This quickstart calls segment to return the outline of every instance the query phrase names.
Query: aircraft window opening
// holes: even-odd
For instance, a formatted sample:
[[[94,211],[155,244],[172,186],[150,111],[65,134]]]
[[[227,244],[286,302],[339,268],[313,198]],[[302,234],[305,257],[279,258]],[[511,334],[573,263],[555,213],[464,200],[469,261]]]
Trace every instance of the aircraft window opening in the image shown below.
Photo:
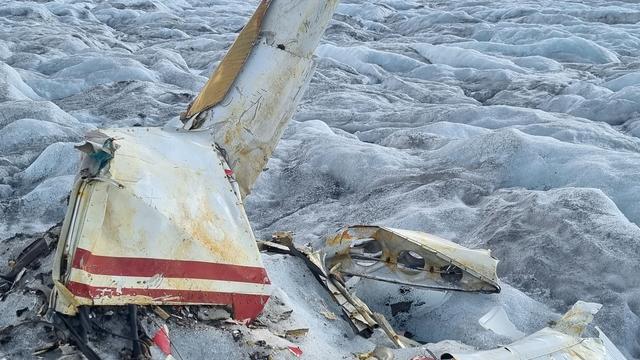
[[[424,270],[425,266],[425,261],[424,257],[417,253],[413,251],[407,250],[402,250],[398,255],[397,261],[398,267],[402,269],[406,269],[416,271],[420,271]]]
[[[371,266],[378,262],[382,261],[382,247],[378,241],[372,238],[355,241],[350,245],[349,254],[356,264],[362,266]]]

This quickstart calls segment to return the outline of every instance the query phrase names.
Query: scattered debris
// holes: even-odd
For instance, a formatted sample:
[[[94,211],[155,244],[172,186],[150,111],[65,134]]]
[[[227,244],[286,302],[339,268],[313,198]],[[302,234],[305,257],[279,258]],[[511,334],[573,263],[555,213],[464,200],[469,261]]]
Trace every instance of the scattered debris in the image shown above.
[[[169,335],[169,330],[165,323],[158,330],[155,334],[152,339],[153,343],[166,355],[171,355],[171,345]]]
[[[279,289],[274,289],[271,295],[270,300],[265,307],[261,315],[257,318],[256,322],[265,325],[272,333],[284,338],[296,338],[306,336],[309,330],[308,324],[298,317],[292,316],[293,310],[289,304],[290,301],[287,295]]]
[[[154,312],[164,320],[170,319],[171,315],[159,306],[154,306],[153,309]]]
[[[21,272],[34,261],[44,255],[49,253],[49,245],[47,242],[45,237],[40,237],[27,246],[13,263],[12,270],[7,274],[1,277],[7,280],[15,282],[20,280],[19,279]]]
[[[421,344],[396,333],[383,315],[372,311],[361,299],[347,289],[346,279],[353,277],[362,277],[376,280],[439,290],[450,290],[488,293],[501,291],[496,274],[497,261],[485,250],[472,250],[440,238],[425,233],[374,226],[354,226],[343,229],[327,240],[326,246],[318,250],[295,248],[292,232],[274,232],[271,242],[262,242],[263,248],[280,253],[287,253],[302,258],[316,277],[327,289],[341,308],[357,334],[368,338],[376,328],[380,327],[398,348],[413,347]],[[394,315],[399,312],[406,311],[411,307],[411,302],[393,304],[392,309]]]
[[[294,246],[292,232],[275,232],[270,241],[255,242],[242,202],[264,167],[313,72],[312,54],[338,2],[306,2],[306,11],[290,12],[301,16],[290,20],[291,30],[296,41],[275,45],[259,37],[280,35],[260,28],[272,1],[263,0],[212,77],[184,114],[182,131],[139,127],[100,130],[90,133],[87,142],[76,147],[84,153],[82,165],[71,194],[68,210],[60,230],[51,283],[23,286],[29,279],[28,269],[39,266],[38,260],[52,251],[51,237],[36,238],[12,261],[0,287],[8,319],[14,322],[0,329],[0,336],[26,324],[41,323],[53,331],[56,339],[34,349],[33,357],[57,351],[67,358],[78,355],[76,349],[88,360],[101,359],[89,342],[94,330],[131,342],[131,348],[121,352],[134,359],[150,358],[157,350],[171,360],[173,349],[166,321],[182,325],[205,321],[220,321],[236,343],[243,340],[255,346],[302,356],[304,351],[294,342],[307,335],[310,327],[295,317],[284,293],[270,294],[270,281],[260,259],[259,250],[290,254],[301,258],[336,301],[357,334],[367,337],[380,328],[397,348],[416,347],[420,344],[397,333],[383,315],[373,311],[349,289],[348,280],[355,277],[435,290],[486,293],[501,292],[496,273],[497,260],[486,250],[473,250],[426,233],[375,226],[351,226],[340,231],[316,251]],[[582,338],[582,334],[601,305],[579,302],[555,325],[526,336],[511,324],[504,309],[496,308],[479,320],[483,327],[520,340],[495,350],[446,353],[441,359],[531,359],[554,355],[572,359],[621,359],[625,358],[600,329],[598,338]],[[92,310],[116,304],[124,309],[104,311],[103,316],[128,318],[127,327],[118,333],[102,326]],[[371,352],[357,356],[362,359],[394,360],[394,350],[379,344]],[[263,123],[244,116],[249,103],[265,107]],[[26,292],[49,295],[48,284],[54,287],[50,299],[51,311],[34,296],[22,301]],[[392,315],[411,310],[412,301],[391,304]],[[203,128],[214,114],[220,131],[187,131]],[[249,355],[252,360],[271,359],[271,353],[260,350]],[[435,355],[427,349],[431,356],[417,355],[411,360],[435,360]],[[326,320],[338,320],[333,312],[321,311]],[[284,79],[267,92],[262,85],[274,85],[273,78]],[[232,94],[230,103],[216,107],[228,94]],[[272,65],[272,71],[260,71],[265,62]],[[175,306],[170,313],[158,305]],[[134,233],[136,246],[129,245]],[[251,136],[236,136],[243,131]]]
[[[330,311],[321,311],[321,314],[327,319],[332,321],[337,319],[336,314]]]
[[[503,347],[491,350],[470,352],[450,353],[444,353],[440,359],[469,360],[496,359],[512,360],[547,359],[573,359],[580,360],[584,359],[603,360],[618,359],[619,350],[612,344],[605,341],[606,335],[600,338],[583,338],[582,334],[586,327],[592,320],[594,315],[601,308],[601,304],[578,301],[554,326],[545,328]]]
[[[391,349],[381,345],[376,345],[372,351],[364,353],[356,354],[356,358],[360,360],[393,360],[395,357]]]
[[[354,276],[415,287],[430,289],[488,293],[500,292],[496,269],[498,261],[490,255],[489,250],[468,249],[460,245],[427,233],[376,226],[363,226],[347,227],[328,239],[325,246],[317,251],[317,256],[325,269],[333,269],[345,276]]]

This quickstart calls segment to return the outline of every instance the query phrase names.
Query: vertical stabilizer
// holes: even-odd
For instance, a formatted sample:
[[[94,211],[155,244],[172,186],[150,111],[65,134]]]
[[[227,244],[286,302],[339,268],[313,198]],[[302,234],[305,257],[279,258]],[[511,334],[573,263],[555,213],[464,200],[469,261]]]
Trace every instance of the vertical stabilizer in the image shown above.
[[[248,194],[253,184],[265,166],[305,90],[314,70],[312,57],[327,24],[336,8],[338,0],[263,0],[256,11],[208,82],[183,116],[184,127],[189,130],[202,129],[212,130],[215,142],[225,150],[229,163],[235,174],[243,195]]]

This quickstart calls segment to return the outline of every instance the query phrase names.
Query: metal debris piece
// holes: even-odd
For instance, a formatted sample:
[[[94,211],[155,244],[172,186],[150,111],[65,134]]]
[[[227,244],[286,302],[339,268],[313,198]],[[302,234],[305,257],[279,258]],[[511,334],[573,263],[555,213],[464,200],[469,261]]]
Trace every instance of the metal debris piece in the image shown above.
[[[261,251],[266,251],[274,253],[290,254],[290,252],[289,247],[271,241],[267,241],[257,240],[258,248]]]
[[[85,154],[85,156],[82,160],[79,173],[83,177],[95,177],[107,171],[110,160],[113,159],[114,154],[118,146],[114,143],[114,139],[97,130],[89,132],[86,136],[87,140],[82,144],[74,146],[79,150]]]
[[[349,292],[337,276],[328,274],[321,276],[321,280],[332,295],[334,299],[341,307],[346,317],[350,322],[356,333],[366,338],[370,337],[374,330],[379,325],[373,317],[373,313],[367,305],[360,299],[356,295]]]
[[[242,339],[243,335],[241,331],[237,329],[236,329],[232,331],[232,336],[233,340],[237,342],[238,341]]]
[[[258,328],[256,329],[251,329],[247,332],[246,337],[250,343],[263,347],[276,350],[286,350],[292,347],[296,347],[296,344],[271,332],[270,329]]]
[[[484,328],[490,330],[499,335],[507,337],[512,340],[516,340],[525,336],[525,334],[516,328],[514,324],[509,319],[503,307],[499,306],[495,306],[486,314],[478,320],[479,324]]]
[[[579,301],[552,327],[547,327],[512,343],[503,347],[491,350],[471,352],[449,353],[443,354],[442,359],[467,360],[482,360],[486,359],[501,360],[515,360],[546,359],[551,360],[555,359],[578,360],[621,360],[625,358],[613,344],[602,341],[603,337],[597,338],[583,338],[581,334],[593,318],[594,314],[601,308],[600,304]]]
[[[566,312],[562,318],[555,324],[554,329],[571,336],[580,336],[588,325],[592,322],[594,316],[602,307],[602,305],[597,303],[592,303],[581,301],[579,301],[574,304],[570,310]]]
[[[419,346],[421,344],[397,334],[386,320],[382,314],[376,314],[360,299],[354,294],[347,290],[342,274],[339,271],[339,264],[329,269],[324,262],[323,264],[321,251],[312,251],[308,249],[300,248],[296,248],[293,242],[293,238],[291,233],[279,232],[272,237],[272,241],[288,247],[289,253],[303,259],[316,278],[321,282],[330,293],[338,305],[340,305],[346,318],[349,322],[356,333],[366,338],[371,336],[375,328],[382,327],[385,332],[396,346],[400,348],[415,346]]]
[[[469,249],[452,242],[427,233],[376,226],[352,226],[344,229],[328,239],[325,246],[316,253],[321,260],[320,264],[326,269],[337,268],[340,274],[429,289],[490,293],[499,293],[500,288],[496,273],[497,260],[491,256],[488,250]]]
[[[374,349],[371,351],[364,353],[355,354],[355,357],[360,360],[393,360],[395,357],[391,349],[387,347],[380,345],[376,345]]]
[[[293,233],[289,231],[277,231],[272,234],[272,242],[286,247],[289,248],[293,247]]]
[[[195,115],[211,108],[223,100],[234,82],[240,73],[245,62],[249,56],[259,35],[263,19],[272,0],[262,0],[254,13],[242,30],[201,91],[190,104],[187,110],[182,116],[184,122]]]
[[[49,245],[46,240],[44,236],[35,240],[26,247],[20,254],[13,264],[11,271],[5,275],[1,277],[9,281],[15,282],[18,275],[28,266],[37,259],[41,257],[49,252]]]
[[[288,348],[290,352],[296,356],[298,358],[302,356],[303,352],[298,346],[289,346]]]
[[[161,318],[164,320],[166,320],[170,318],[171,316],[170,314],[160,307],[158,306],[154,306],[153,309],[154,313],[155,313]]]
[[[224,173],[228,167],[221,155],[211,147],[206,134],[167,132],[160,128],[137,128],[104,130],[104,134],[115,140],[119,146],[104,175],[93,178],[78,178],[71,196],[54,261],[53,278],[56,285],[52,298],[56,311],[73,315],[79,305],[183,305],[194,304],[227,305],[232,307],[234,318],[241,320],[254,319],[261,311],[268,298],[270,283],[263,265],[237,189]]]
[[[267,251],[275,253],[291,254],[291,248],[293,248],[293,235],[291,232],[281,231],[273,233],[271,241],[267,241],[261,240],[258,241],[258,246],[261,251]]]
[[[57,342],[51,342],[39,347],[32,352],[33,357],[34,356],[38,356],[49,352],[55,350],[59,348],[59,342],[55,341]]]
[[[409,360],[437,360],[437,357],[434,356],[418,355],[413,357]]]
[[[272,237],[272,242],[278,245],[275,249],[279,252],[284,252],[283,246],[288,247],[288,252],[304,259],[307,265],[318,279],[329,291],[342,310],[357,334],[368,338],[377,327],[381,327],[396,346],[400,348],[420,345],[419,343],[397,334],[382,315],[373,313],[368,305],[347,289],[345,277],[359,277],[411,286],[440,290],[449,290],[491,293],[500,291],[496,272],[497,260],[486,250],[471,250],[454,243],[426,233],[375,226],[352,226],[343,229],[327,240],[326,246],[316,251],[296,248],[293,244],[292,234],[284,232],[275,233]]]
[[[385,346],[381,345],[376,345],[376,346],[373,351],[372,354],[376,359],[381,360],[393,360],[395,357],[392,351],[392,350]]]

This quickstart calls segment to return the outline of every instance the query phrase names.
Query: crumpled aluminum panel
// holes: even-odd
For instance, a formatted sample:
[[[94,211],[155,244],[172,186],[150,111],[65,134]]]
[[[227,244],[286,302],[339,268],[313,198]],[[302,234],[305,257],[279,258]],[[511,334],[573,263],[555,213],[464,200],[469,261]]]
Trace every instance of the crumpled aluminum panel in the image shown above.
[[[496,349],[471,353],[452,353],[453,360],[482,360],[486,359],[501,360],[526,360],[530,359],[551,360],[582,360],[586,359],[597,360],[605,360],[607,359],[604,347],[598,339],[590,338],[585,339],[573,337],[550,328],[545,328],[537,332],[504,347]]]
[[[346,228],[327,240],[326,246],[321,249],[324,265],[329,269],[338,266],[338,271],[346,275],[373,279],[388,282],[438,290],[468,291],[490,293],[500,292],[500,287],[496,272],[498,260],[492,257],[488,250],[470,249],[433,235],[421,232],[384,227],[359,225]]]
[[[456,360],[482,360],[486,359],[505,360],[617,360],[623,360],[624,356],[620,352],[596,326],[600,337],[582,337],[585,330],[602,306],[601,304],[578,301],[573,306],[554,326],[544,328],[530,335],[521,338],[508,345],[496,349],[470,352],[456,352],[448,354],[449,358]]]
[[[102,131],[117,147],[106,174],[78,180],[71,198],[61,237],[54,267],[54,279],[57,283],[57,311],[73,314],[77,305],[170,304],[218,304],[232,306],[235,319],[253,319],[259,314],[268,298],[270,283],[265,270],[232,173],[206,133],[165,131],[159,128],[126,128]]]

